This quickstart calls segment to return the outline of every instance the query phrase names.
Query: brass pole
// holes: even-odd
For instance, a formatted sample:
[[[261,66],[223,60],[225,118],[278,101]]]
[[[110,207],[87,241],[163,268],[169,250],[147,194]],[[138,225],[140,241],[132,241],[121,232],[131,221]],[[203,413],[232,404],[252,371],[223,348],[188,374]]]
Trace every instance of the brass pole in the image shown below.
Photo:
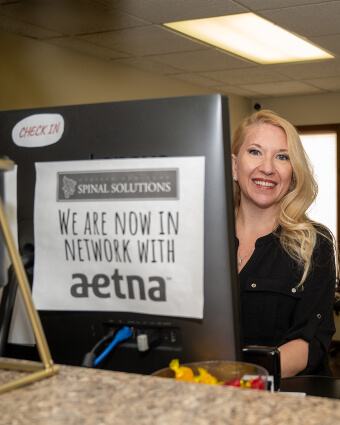
[[[14,239],[11,232],[10,227],[6,218],[1,197],[0,200],[0,222],[3,235],[13,266],[17,279],[19,288],[21,292],[34,334],[38,351],[45,370],[33,373],[30,377],[26,377],[13,382],[17,384],[6,384],[0,387],[0,393],[5,391],[34,381],[53,374],[58,371],[58,367],[54,365],[39,316],[34,306],[31,294],[30,286],[20,257],[15,245]],[[12,369],[21,370],[26,370],[22,364],[13,362],[0,361],[0,367]],[[14,169],[14,162],[9,160],[0,159],[0,171]],[[39,365],[37,368],[40,369]]]

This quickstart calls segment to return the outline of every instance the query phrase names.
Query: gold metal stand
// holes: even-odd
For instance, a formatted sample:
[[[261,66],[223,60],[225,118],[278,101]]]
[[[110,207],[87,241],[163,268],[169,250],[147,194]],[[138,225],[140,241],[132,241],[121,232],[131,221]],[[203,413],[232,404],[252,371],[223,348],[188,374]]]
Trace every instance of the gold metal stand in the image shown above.
[[[8,391],[34,382],[56,374],[59,369],[53,362],[39,316],[33,304],[29,282],[18,252],[7,220],[5,214],[2,201],[0,196],[0,223],[5,243],[9,253],[18,282],[18,287],[21,292],[34,334],[41,362],[25,362],[13,359],[0,359],[0,368],[19,371],[34,372],[23,377],[7,383],[0,385],[0,394]],[[13,161],[6,159],[0,159],[0,171],[5,171],[12,170],[15,165]]]

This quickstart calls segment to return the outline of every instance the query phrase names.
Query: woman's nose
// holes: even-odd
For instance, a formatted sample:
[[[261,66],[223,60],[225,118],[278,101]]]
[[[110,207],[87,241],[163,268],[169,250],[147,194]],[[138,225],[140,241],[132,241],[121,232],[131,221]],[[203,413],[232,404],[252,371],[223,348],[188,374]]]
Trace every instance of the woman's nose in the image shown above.
[[[274,165],[272,159],[268,157],[264,157],[262,163],[261,161],[260,170],[261,171],[267,175],[273,174],[275,171]]]

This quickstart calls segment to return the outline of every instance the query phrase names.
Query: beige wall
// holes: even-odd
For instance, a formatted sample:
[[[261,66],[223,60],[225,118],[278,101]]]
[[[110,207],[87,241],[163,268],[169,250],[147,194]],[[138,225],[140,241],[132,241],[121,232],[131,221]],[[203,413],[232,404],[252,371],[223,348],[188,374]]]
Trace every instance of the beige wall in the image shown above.
[[[74,52],[52,45],[16,36],[2,32],[0,36],[0,47],[2,54],[2,63],[6,65],[1,68],[1,89],[0,106],[1,110],[55,106],[147,98],[183,95],[191,95],[209,93],[209,91],[183,82],[116,65],[112,62],[91,57],[84,54]]]
[[[257,103],[261,104],[263,109],[271,109],[295,125],[331,124],[340,123],[340,93],[335,93],[333,94],[324,94],[304,96],[289,96],[274,98],[253,99],[252,104]]]
[[[1,61],[3,65],[0,69],[0,110],[7,110],[92,103],[138,99],[196,95],[213,93],[211,90],[164,76],[152,74],[131,68],[116,65],[112,62],[88,56],[34,40],[30,40],[4,32],[0,32],[0,50],[2,54]],[[229,95],[231,125],[232,129],[246,115],[251,111],[251,104],[249,100],[238,96]]]

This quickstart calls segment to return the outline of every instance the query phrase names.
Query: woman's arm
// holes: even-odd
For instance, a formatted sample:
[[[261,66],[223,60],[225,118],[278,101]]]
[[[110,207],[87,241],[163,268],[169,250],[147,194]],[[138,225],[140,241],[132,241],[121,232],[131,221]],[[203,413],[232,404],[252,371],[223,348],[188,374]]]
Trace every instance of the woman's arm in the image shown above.
[[[295,339],[279,347],[280,351],[281,365],[281,377],[284,378],[297,375],[300,372],[306,368],[308,361],[309,347],[309,343],[302,339]]]
[[[326,238],[318,235],[317,240],[312,259],[312,266],[308,276],[303,285],[302,296],[296,309],[293,320],[293,325],[279,344],[282,350],[287,352],[283,357],[283,373],[287,375],[296,373],[306,375],[316,374],[319,375],[330,375],[331,372],[327,363],[328,352],[335,329],[333,312],[333,308],[335,293],[336,271],[333,246]],[[298,370],[298,364],[304,363],[307,355],[307,364],[305,368]],[[298,363],[294,366],[295,358]],[[296,349],[296,355],[293,353]]]

